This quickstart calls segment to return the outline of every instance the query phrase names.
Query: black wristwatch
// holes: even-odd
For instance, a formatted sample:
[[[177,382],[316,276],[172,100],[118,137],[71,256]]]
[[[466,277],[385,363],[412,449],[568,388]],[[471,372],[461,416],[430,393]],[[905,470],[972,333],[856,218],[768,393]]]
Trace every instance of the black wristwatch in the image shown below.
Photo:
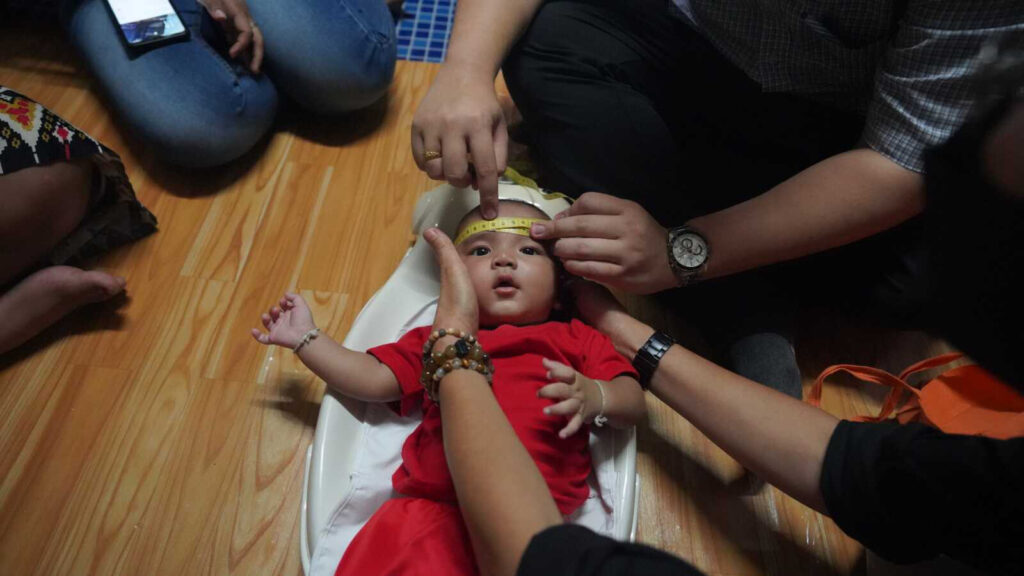
[[[639,374],[639,382],[643,390],[647,390],[654,373],[663,356],[676,341],[670,336],[661,332],[655,332],[638,351],[632,362],[632,364]]]

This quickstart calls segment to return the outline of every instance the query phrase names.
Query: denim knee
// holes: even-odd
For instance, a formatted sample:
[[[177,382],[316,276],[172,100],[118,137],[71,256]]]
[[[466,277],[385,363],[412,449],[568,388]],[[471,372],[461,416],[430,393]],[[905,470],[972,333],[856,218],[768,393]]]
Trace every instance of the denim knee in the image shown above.
[[[253,147],[270,128],[277,106],[277,91],[266,77],[247,75],[212,49],[199,34],[194,33],[188,41],[171,44],[147,52],[130,53],[125,48],[102,0],[83,0],[67,4],[64,21],[71,41],[92,70],[119,122],[156,151],[162,161],[190,167],[207,167],[223,164],[240,156]]]
[[[145,117],[136,118],[132,123],[140,135],[155,152],[161,161],[186,167],[202,168],[223,165],[242,156],[256,145],[272,127],[277,105],[276,91],[267,81],[262,85],[244,78],[229,85],[222,86],[216,93],[206,94],[206,103],[180,115],[169,109],[159,112],[152,111]],[[173,108],[173,102],[167,102],[169,108]]]
[[[282,3],[275,0],[250,0],[250,7],[263,32],[267,48],[267,70],[278,89],[309,111],[326,115],[343,113],[366,107],[381,98],[387,91],[393,77],[397,51],[393,20],[383,0],[299,0],[289,3]]]

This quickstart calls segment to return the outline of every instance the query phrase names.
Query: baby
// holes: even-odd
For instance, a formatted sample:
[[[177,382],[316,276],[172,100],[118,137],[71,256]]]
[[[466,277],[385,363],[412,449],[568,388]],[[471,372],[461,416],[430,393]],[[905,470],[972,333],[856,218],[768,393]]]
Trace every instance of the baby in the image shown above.
[[[501,201],[496,229],[480,230],[471,227],[482,219],[476,209],[463,219],[456,237],[456,248],[466,266],[476,292],[481,330],[475,337],[493,364],[492,391],[515,431],[541,472],[563,516],[575,512],[589,496],[590,457],[584,423],[609,421],[613,426],[631,426],[645,417],[644,397],[631,364],[616,352],[607,336],[578,321],[550,321],[551,313],[558,308],[558,267],[545,246],[530,238],[526,227],[509,227],[510,219],[548,219],[543,212],[523,202]],[[469,539],[457,505],[455,491],[447,466],[441,432],[441,413],[421,383],[424,345],[432,334],[429,325],[409,331],[398,342],[373,348],[364,354],[348,350],[324,335],[319,335],[308,306],[299,295],[288,294],[261,319],[268,332],[252,331],[258,342],[295,348],[300,359],[332,389],[344,395],[371,402],[397,402],[395,409],[405,416],[420,406],[424,419],[403,445],[401,465],[392,477],[393,489],[404,497],[390,499],[374,514],[348,547],[335,574],[356,576],[381,574],[470,575],[478,573]]]

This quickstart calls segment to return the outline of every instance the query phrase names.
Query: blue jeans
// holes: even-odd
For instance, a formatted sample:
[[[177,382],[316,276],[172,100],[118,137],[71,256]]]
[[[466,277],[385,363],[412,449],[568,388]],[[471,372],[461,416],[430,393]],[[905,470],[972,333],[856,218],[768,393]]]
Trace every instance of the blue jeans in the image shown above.
[[[65,0],[62,18],[71,40],[98,79],[118,120],[153,148],[163,161],[190,167],[206,167],[224,164],[249,151],[271,127],[278,104],[279,90],[304,109],[319,115],[336,115],[368,106],[386,93],[393,75],[396,56],[394,22],[383,0],[247,0],[253,18],[259,25],[265,40],[264,75],[249,75],[241,63],[230,61],[219,29],[195,0],[171,0],[192,34],[188,40],[137,53],[127,51],[103,0]]]

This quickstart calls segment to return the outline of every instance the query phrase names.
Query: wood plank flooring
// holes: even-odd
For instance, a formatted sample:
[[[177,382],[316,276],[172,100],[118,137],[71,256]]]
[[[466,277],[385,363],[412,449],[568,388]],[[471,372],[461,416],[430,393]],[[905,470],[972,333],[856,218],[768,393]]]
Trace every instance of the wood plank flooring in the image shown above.
[[[301,575],[298,543],[304,454],[312,436],[323,385],[289,355],[256,345],[247,334],[261,313],[284,289],[299,289],[310,298],[322,327],[341,340],[363,303],[388,278],[411,241],[409,226],[415,200],[433,184],[417,170],[409,154],[408,133],[413,114],[438,66],[400,62],[387,101],[365,115],[329,123],[284,113],[271,137],[249,156],[220,171],[179,171],[163,166],[114,123],[91,81],[63,44],[49,37],[4,30],[0,37],[0,82],[33,97],[122,154],[140,198],[160,219],[158,234],[104,257],[97,266],[128,278],[128,298],[79,311],[16,352],[0,357],[0,573],[25,575],[202,574]],[[848,574],[861,570],[862,550],[828,521],[773,489],[750,490],[739,467],[678,416],[650,398],[650,428],[640,431],[640,539],[683,556],[711,575]],[[825,406],[839,414],[865,413],[875,398],[849,387],[830,393]]]

